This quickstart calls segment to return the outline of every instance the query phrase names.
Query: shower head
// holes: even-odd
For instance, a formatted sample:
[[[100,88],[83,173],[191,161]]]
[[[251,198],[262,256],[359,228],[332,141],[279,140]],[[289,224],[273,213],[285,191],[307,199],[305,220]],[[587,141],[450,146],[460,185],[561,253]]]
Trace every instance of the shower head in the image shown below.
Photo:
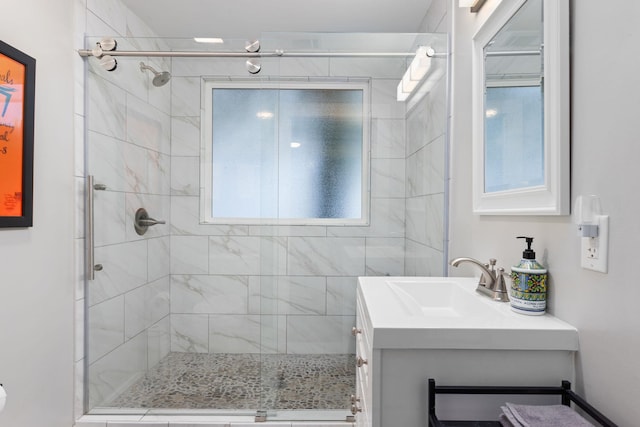
[[[160,72],[156,71],[153,67],[147,65],[140,61],[140,69],[143,73],[146,70],[150,70],[154,75],[152,82],[155,87],[160,87],[168,83],[171,78],[171,74],[169,72],[165,71]]]

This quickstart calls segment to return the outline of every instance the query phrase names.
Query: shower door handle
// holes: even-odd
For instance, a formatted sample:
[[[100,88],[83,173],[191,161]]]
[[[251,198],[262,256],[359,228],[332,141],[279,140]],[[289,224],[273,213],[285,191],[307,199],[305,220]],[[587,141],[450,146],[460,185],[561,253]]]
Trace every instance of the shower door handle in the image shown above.
[[[95,243],[94,234],[94,191],[102,191],[106,190],[106,186],[103,184],[94,184],[94,177],[91,175],[87,175],[85,185],[85,268],[85,272],[87,280],[95,280],[95,271],[102,271],[102,264],[95,264],[95,258],[94,247]]]

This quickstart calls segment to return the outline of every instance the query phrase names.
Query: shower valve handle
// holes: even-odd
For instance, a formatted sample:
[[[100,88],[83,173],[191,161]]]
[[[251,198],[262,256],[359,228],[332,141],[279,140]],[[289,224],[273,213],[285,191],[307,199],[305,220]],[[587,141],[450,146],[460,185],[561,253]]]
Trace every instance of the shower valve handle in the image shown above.
[[[138,222],[138,223],[145,226],[150,226],[160,224],[166,224],[166,221],[164,220],[157,220],[153,218],[147,218],[143,219],[139,219]]]

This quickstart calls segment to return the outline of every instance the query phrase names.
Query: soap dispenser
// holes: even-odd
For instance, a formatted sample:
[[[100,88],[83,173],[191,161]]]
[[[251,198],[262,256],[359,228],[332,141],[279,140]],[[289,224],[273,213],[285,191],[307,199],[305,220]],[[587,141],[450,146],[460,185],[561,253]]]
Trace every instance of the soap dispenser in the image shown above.
[[[535,259],[536,255],[532,248],[533,237],[519,236],[518,239],[525,239],[527,246],[523,253],[519,264],[511,268],[511,291],[510,302],[512,310],[520,314],[533,315],[541,315],[545,313],[546,307],[547,281],[547,270]]]

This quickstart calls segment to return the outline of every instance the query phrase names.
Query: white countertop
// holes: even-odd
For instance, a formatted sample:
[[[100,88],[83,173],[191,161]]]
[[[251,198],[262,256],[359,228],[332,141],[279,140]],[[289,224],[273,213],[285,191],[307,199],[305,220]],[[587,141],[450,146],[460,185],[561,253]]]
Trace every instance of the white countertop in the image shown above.
[[[373,348],[406,349],[491,349],[514,350],[559,350],[578,351],[578,329],[549,314],[530,316],[517,313],[511,310],[509,303],[497,302],[475,291],[478,278],[442,277],[360,277],[358,283],[358,294],[366,319],[362,319],[373,332]],[[442,288],[448,293],[448,285],[456,288],[439,307],[423,307],[415,303],[401,290],[405,287],[420,291],[422,286],[433,291],[435,301],[440,296],[436,295]],[[456,306],[449,309],[448,304]]]

